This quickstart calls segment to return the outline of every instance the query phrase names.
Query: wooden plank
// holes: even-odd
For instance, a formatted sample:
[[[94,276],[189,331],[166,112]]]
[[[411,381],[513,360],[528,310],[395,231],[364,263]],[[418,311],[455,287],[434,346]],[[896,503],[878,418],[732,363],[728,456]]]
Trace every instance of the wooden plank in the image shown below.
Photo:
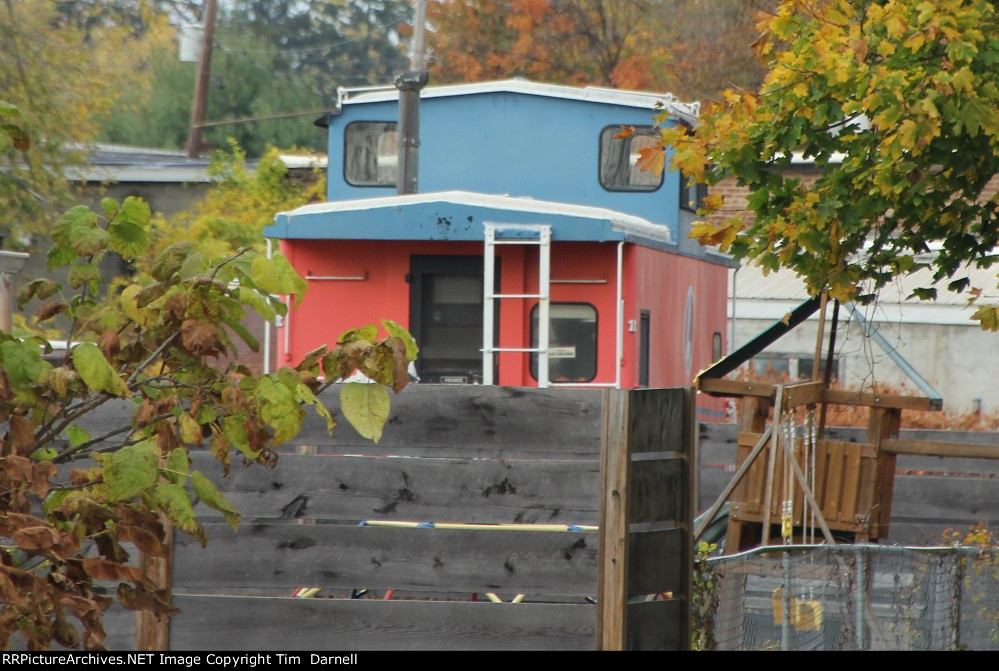
[[[683,519],[686,459],[673,457],[659,457],[654,459],[630,460],[628,466],[629,470],[628,483],[628,520],[630,524],[678,520]]]
[[[847,390],[826,390],[823,396],[823,402],[834,404],[862,406],[878,408],[904,409],[933,411],[942,409],[930,399],[925,397],[909,396],[886,394],[877,394]]]
[[[470,452],[512,456],[540,449],[548,453],[562,452],[596,458],[599,453],[600,390],[519,388],[490,386],[417,384],[392,397],[391,411],[381,439],[377,445],[362,437],[345,421],[340,421],[338,389],[332,387],[319,397],[339,421],[332,438],[328,435],[324,421],[313,413],[308,413],[300,434],[286,444],[288,448],[301,444],[317,445],[320,452],[375,454],[405,454],[415,456],[472,456]]]
[[[627,574],[628,578],[627,594],[629,599],[642,596],[667,592],[680,593],[685,591],[683,568],[685,532],[681,529],[662,529],[645,531],[630,531]]]
[[[597,524],[599,465],[597,461],[463,460],[447,459],[282,455],[276,469],[233,465],[229,479],[216,478],[218,486],[245,518],[310,518],[359,521],[396,519],[422,521],[484,523],[544,523]],[[210,455],[201,452],[192,454],[193,467],[210,475],[220,472]],[[221,514],[206,506],[198,506],[199,515],[218,518]]]
[[[825,499],[819,502],[824,516],[828,521],[837,522],[841,520],[841,515],[843,496],[844,456],[844,443],[834,441],[826,444],[826,474]]]
[[[852,521],[856,517],[860,483],[860,471],[863,452],[860,446],[853,446],[844,449],[845,461],[844,465],[845,471],[843,485],[843,494],[841,514],[841,519],[846,522]]]
[[[821,402],[823,393],[825,386],[823,382],[814,381],[816,382],[806,382],[786,385],[783,394],[783,409],[791,409],[799,407],[803,405],[814,405]]]
[[[715,396],[756,397],[768,399],[773,399],[775,391],[775,385],[758,382],[750,382],[734,380],[703,378],[698,377],[696,381],[698,390]]]
[[[596,533],[493,530],[467,530],[367,527],[336,525],[250,524],[235,533],[223,524],[205,524],[210,542],[204,550],[193,539],[178,534],[174,562],[174,586],[190,591],[232,587],[284,588],[290,591],[296,587],[399,589],[472,592],[510,590],[515,593],[583,596],[594,595],[598,539]]]
[[[622,390],[605,390],[603,398],[603,416],[601,434],[599,566],[598,564],[598,607],[596,633],[596,649],[601,650],[624,650],[626,643],[625,634],[626,624],[624,605],[627,601],[627,546],[629,539],[627,513],[627,478],[630,460],[628,446],[629,392]]]
[[[885,438],[880,445],[882,450],[896,454],[967,458],[986,459],[999,459],[999,445],[994,444],[989,445],[921,440],[898,438]]]
[[[647,452],[686,452],[688,446],[684,439],[685,409],[685,389],[639,389],[630,391],[628,403],[627,434],[629,455]]]
[[[671,599],[629,603],[627,607],[628,635],[626,649],[634,651],[650,650],[661,651],[676,651],[689,649],[689,635],[685,639],[680,633],[681,629],[680,624],[683,608],[682,599]]]
[[[183,612],[174,618],[171,646],[172,650],[253,651],[303,651],[301,664],[309,665],[311,651],[337,651],[329,654],[351,651],[379,650],[589,650],[593,648],[595,607],[588,604],[503,604],[462,602],[392,601],[357,599],[304,599],[177,595],[176,602]]]

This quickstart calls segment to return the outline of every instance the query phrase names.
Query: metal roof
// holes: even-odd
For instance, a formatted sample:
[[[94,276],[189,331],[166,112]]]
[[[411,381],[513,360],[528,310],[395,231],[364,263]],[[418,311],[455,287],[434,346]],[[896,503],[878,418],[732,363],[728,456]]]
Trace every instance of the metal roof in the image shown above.
[[[105,181],[126,182],[161,182],[184,183],[212,181],[207,171],[212,160],[208,158],[188,158],[185,152],[178,150],[100,143],[89,149],[87,164],[67,170],[67,178],[76,181],[101,182]],[[288,169],[325,168],[327,158],[323,155],[305,155],[283,154],[279,157]]]
[[[643,218],[607,209],[519,197],[455,191],[444,191],[319,203],[304,206],[292,211],[277,214],[273,225],[264,229],[267,237],[325,239],[470,240],[483,241],[483,223],[553,223],[553,240],[632,240],[639,244],[674,245],[668,226],[653,223]]]
[[[521,79],[509,79],[496,81],[435,86],[429,86],[421,91],[421,98],[428,99],[432,98],[494,93],[512,93],[635,107],[652,110],[661,107],[690,125],[695,125],[700,111],[700,102],[681,102],[671,93],[646,92],[596,87],[575,87],[533,82]],[[357,89],[340,89],[339,105],[372,103],[398,100],[398,91],[393,87],[372,87]]]

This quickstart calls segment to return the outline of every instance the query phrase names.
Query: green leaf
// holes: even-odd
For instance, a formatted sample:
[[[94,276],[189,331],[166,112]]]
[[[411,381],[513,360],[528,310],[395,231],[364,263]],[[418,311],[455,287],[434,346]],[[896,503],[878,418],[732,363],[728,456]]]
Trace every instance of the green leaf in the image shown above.
[[[379,384],[355,383],[347,383],[341,388],[340,397],[341,407],[346,418],[359,434],[377,443],[380,439],[384,425],[388,419],[390,406],[390,400],[386,388]]]
[[[304,358],[294,369],[300,371],[306,371],[311,369],[316,366],[322,357],[326,354],[327,346],[323,345],[307,353]]]
[[[372,342],[377,338],[378,328],[376,325],[366,325],[365,327],[349,329],[338,336],[337,342],[341,344],[347,344],[353,342],[363,341]]]
[[[407,329],[392,320],[383,319],[381,322],[385,331],[391,335],[400,339],[405,345],[406,355],[407,361],[415,361],[419,353],[419,349],[414,339]]]
[[[194,247],[193,243],[189,241],[182,241],[169,246],[158,255],[153,264],[150,272],[153,277],[160,282],[165,282],[175,273],[180,269],[190,253],[193,251]]]
[[[227,318],[223,318],[222,321],[226,324],[245,342],[252,352],[258,352],[260,347],[259,343],[247,329],[239,322],[235,320]]]
[[[146,249],[148,242],[146,230],[141,226],[129,220],[116,220],[109,225],[108,232],[110,236],[109,247],[126,259],[132,259],[142,254]]]
[[[41,359],[41,350],[36,344],[29,342],[7,341],[0,344],[0,363],[10,383],[16,387],[42,383],[47,379],[52,366]]]
[[[35,461],[40,461],[51,460],[58,456],[59,451],[52,447],[47,447],[45,448],[40,448],[34,451],[30,456],[31,459]]]
[[[313,406],[318,414],[326,420],[328,433],[332,436],[336,423],[326,407],[322,403],[305,384],[299,383],[296,389],[296,399],[300,402],[308,404]]]
[[[197,421],[188,414],[182,411],[179,406],[175,406],[175,410],[180,410],[178,417],[181,439],[185,444],[200,444],[202,441],[202,432],[201,427]]]
[[[256,287],[268,293],[275,294],[294,294],[296,307],[300,304],[305,292],[307,284],[297,273],[281,252],[276,252],[270,260],[265,257],[258,257],[251,263],[251,278]]]
[[[69,272],[67,280],[70,287],[74,288],[78,288],[91,281],[99,281],[104,277],[97,263],[89,262],[84,262],[73,265]]]
[[[227,523],[234,531],[238,530],[241,515],[207,477],[197,470],[191,473],[191,480],[196,495],[208,506],[223,513]]]
[[[74,422],[67,427],[66,431],[70,446],[75,448],[91,440],[91,434]]]
[[[196,517],[190,495],[182,484],[171,483],[173,484],[161,484],[154,489],[150,497],[152,506],[163,510],[175,527],[189,534],[200,541],[203,548],[206,544],[207,540],[204,529]]]
[[[256,291],[246,287],[240,287],[233,292],[233,296],[248,306],[264,319],[270,322],[274,321],[276,317],[276,313],[267,297],[263,296]]]
[[[128,396],[129,392],[124,381],[110,365],[99,348],[92,343],[81,343],[72,349],[72,358],[74,366],[88,388],[94,391],[103,391],[116,396]]]
[[[67,265],[76,260],[77,256],[73,250],[66,247],[54,246],[48,250],[46,257],[46,268],[50,272]]]
[[[122,212],[128,222],[143,227],[150,220],[151,212],[148,203],[141,198],[133,196],[128,196],[123,201],[121,207]]]
[[[260,417],[268,426],[274,429],[274,444],[278,445],[292,438],[299,433],[305,413],[298,403],[292,390],[284,384],[275,381],[272,376],[264,376],[258,380],[257,398],[261,404]]]
[[[113,198],[105,197],[100,202],[101,207],[109,221],[117,215],[119,208],[119,204]]]
[[[104,484],[107,485],[109,494],[113,500],[121,501],[129,499],[152,487],[156,483],[158,475],[157,461],[158,451],[153,442],[147,440],[134,445],[124,447],[109,455],[104,462]]]
[[[188,473],[189,461],[187,452],[182,448],[175,448],[171,452],[166,461],[164,475],[170,480],[175,483],[183,483]]]
[[[11,118],[16,118],[21,116],[21,113],[18,107],[4,101],[0,101],[0,116]]]
[[[251,449],[244,425],[245,418],[240,414],[227,416],[223,421],[222,428],[223,435],[228,442],[234,446],[247,458],[253,460],[259,456],[259,452],[255,451]]]

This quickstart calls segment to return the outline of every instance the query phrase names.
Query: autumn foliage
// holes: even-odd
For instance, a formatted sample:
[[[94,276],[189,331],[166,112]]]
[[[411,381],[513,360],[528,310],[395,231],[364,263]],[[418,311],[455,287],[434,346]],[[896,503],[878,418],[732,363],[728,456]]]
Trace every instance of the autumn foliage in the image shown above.
[[[972,288],[962,269],[973,263],[982,268],[993,264],[999,236],[999,198],[988,195],[987,184],[999,170],[999,87],[994,67],[999,58],[999,10],[990,0],[888,0],[876,2],[782,0],[773,14],[762,14],[755,48],[768,73],[759,92],[728,91],[723,102],[707,109],[693,135],[681,128],[663,130],[663,144],[673,149],[672,166],[712,185],[729,176],[748,189],[748,218],[738,214],[717,222],[709,218],[723,203],[708,203],[691,236],[771,271],[786,266],[801,276],[813,296],[824,290],[840,301],[870,301],[892,277],[928,267],[941,290],[961,291]],[[822,171],[810,184],[783,170],[804,156]],[[999,326],[996,309],[987,305],[976,316],[988,329]],[[915,290],[916,297],[932,300],[939,287],[927,286]]]
[[[686,97],[714,97],[727,86],[756,88],[764,70],[751,59],[750,45],[756,38],[752,15],[774,3],[768,0],[759,3],[633,0],[435,0],[428,4],[428,18],[433,30],[428,39],[431,50],[429,66],[434,82],[466,82],[521,77],[544,82],[574,85],[594,85],[628,89],[669,90]]]
[[[8,649],[17,637],[31,650],[48,649],[53,643],[70,648],[103,649],[106,636],[101,617],[115,598],[127,608],[168,616],[174,611],[165,595],[130,561],[133,546],[150,557],[164,556],[167,524],[206,543],[205,532],[194,511],[195,499],[221,512],[235,530],[241,517],[206,474],[191,468],[190,451],[209,451],[225,475],[234,464],[275,466],[278,446],[297,435],[309,405],[333,431],[335,420],[316,394],[358,370],[374,382],[340,384],[340,411],[362,435],[377,441],[389,413],[389,389],[398,392],[408,383],[407,365],[418,353],[411,335],[392,321],[367,326],[342,333],[335,346],[318,347],[296,366],[257,376],[238,362],[222,365],[240,339],[254,351],[259,346],[242,322],[250,311],[271,322],[288,311],[283,295],[300,302],[306,284],[279,252],[270,257],[246,247],[215,256],[186,239],[169,245],[145,259],[142,281],[107,281],[100,270],[100,258],[113,251],[132,263],[150,253],[149,206],[133,196],[120,202],[105,198],[98,213],[80,205],[63,213],[52,227],[53,244],[46,257],[49,272],[66,271],[65,284],[48,277],[31,280],[17,294],[19,304],[41,300],[35,319],[44,322],[61,314],[69,323],[66,349],[57,352],[43,336],[22,338],[0,331],[0,649]],[[0,103],[0,135],[11,148],[30,141],[17,108]],[[116,403],[127,409],[125,422],[88,430],[85,418],[99,407]]]

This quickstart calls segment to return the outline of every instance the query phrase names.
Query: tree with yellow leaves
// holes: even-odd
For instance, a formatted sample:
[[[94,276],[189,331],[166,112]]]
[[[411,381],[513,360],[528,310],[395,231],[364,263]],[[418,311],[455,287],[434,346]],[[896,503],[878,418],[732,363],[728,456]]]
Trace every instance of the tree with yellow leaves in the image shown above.
[[[672,166],[711,185],[730,175],[748,189],[749,218],[734,216],[721,223],[700,222],[691,235],[771,270],[786,267],[801,275],[814,295],[826,289],[837,300],[867,300],[895,276],[926,266],[951,291],[973,290],[961,270],[971,264],[986,266],[996,261],[999,238],[999,197],[989,194],[988,183],[999,171],[999,9],[990,0],[782,0],[773,13],[761,13],[758,24],[762,34],[754,47],[769,71],[759,93],[727,92],[724,101],[707,109],[693,134],[681,129],[663,130],[663,146],[673,146]],[[812,185],[781,173],[796,158],[807,157],[824,171]],[[986,329],[999,327],[995,307],[984,307],[975,315]],[[721,197],[712,197],[700,213],[707,216],[721,208]],[[935,298],[936,286],[916,290],[918,298]]]

